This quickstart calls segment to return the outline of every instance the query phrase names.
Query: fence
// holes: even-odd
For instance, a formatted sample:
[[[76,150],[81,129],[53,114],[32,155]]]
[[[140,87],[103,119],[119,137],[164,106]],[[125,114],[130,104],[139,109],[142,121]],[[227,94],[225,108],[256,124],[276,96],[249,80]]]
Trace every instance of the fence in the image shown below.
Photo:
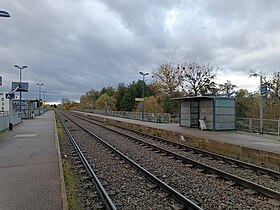
[[[0,131],[4,130],[9,128],[9,121],[10,115],[6,114],[2,115],[0,115]],[[20,121],[21,123],[21,120],[20,113],[18,112],[14,113],[13,114],[13,125],[18,124]]]
[[[260,119],[254,118],[241,118],[237,117],[236,120],[236,129],[238,130],[242,130],[252,132],[260,132]],[[279,120],[267,119],[263,119],[263,133],[276,135],[280,135],[280,118]]]
[[[158,123],[179,123],[179,115],[177,114],[163,113],[145,113],[144,116],[144,121],[146,121]],[[121,111],[99,110],[93,110],[86,109],[82,110],[78,110],[84,112],[89,112],[102,115],[114,116],[116,117],[132,119],[138,120],[142,120],[142,113],[140,112],[131,112]],[[254,118],[243,118],[237,117],[236,120],[236,129],[239,130],[247,131],[252,132],[260,132],[260,119]],[[280,118],[279,120],[267,119],[263,119],[263,133],[267,134],[280,135]]]
[[[95,113],[96,114],[112,116],[123,118],[133,119],[138,120],[142,120],[142,113],[140,112],[134,112],[120,111],[102,110],[89,110],[83,109],[85,110],[79,110],[79,111]],[[169,113],[144,113],[144,121],[159,123],[169,123],[171,122],[171,118]]]
[[[170,123],[175,123],[179,124],[180,120],[180,118],[179,114],[170,114]]]

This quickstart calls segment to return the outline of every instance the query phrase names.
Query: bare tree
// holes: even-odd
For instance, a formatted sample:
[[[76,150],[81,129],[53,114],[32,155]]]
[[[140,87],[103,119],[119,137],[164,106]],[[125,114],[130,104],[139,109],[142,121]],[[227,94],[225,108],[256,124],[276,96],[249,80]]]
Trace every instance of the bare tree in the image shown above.
[[[216,87],[216,83],[214,81],[216,74],[218,70],[212,66],[208,65],[203,65],[196,63],[190,63],[186,65],[184,64],[183,64],[177,69],[181,69],[181,73],[183,77],[182,89],[183,89],[186,94],[197,96],[200,95],[214,95],[217,89]]]
[[[173,96],[177,89],[181,86],[182,82],[182,75],[180,69],[173,65],[169,63],[162,65],[152,73],[156,83],[158,83],[161,90],[163,92],[169,95],[169,96]]]
[[[269,94],[271,98],[275,100],[280,101],[280,72],[274,72],[271,77],[272,78],[266,81],[266,82],[270,90],[270,93]]]
[[[232,84],[230,80],[227,80],[225,83],[217,85],[219,86],[219,94],[222,95],[229,97],[231,97],[236,93],[235,88],[236,90],[237,86]]]

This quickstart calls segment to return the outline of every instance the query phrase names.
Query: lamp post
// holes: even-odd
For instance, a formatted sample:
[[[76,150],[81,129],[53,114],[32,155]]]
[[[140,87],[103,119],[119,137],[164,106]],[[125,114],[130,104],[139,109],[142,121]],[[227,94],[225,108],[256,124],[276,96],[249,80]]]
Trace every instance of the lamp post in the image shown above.
[[[45,92],[46,93],[48,92],[46,90],[42,90],[42,91],[44,95],[44,102],[46,100],[45,96]]]
[[[253,73],[255,74],[251,74],[250,76],[254,76],[255,77],[259,76],[260,78],[260,83],[259,92],[260,98],[259,98],[260,114],[260,134],[263,134],[263,113],[262,98],[262,79],[263,79],[262,75],[261,75],[257,73]]]
[[[145,76],[149,75],[149,73],[147,73],[139,72],[139,74],[143,76],[142,92],[142,121],[144,121],[144,85],[145,83],[144,84],[145,80],[144,82]]]
[[[21,84],[22,74],[22,70],[27,68],[29,67],[25,65],[20,67],[21,66],[15,65],[13,66],[17,68],[20,70],[20,81],[19,85],[20,97],[20,114],[22,111],[22,99]]]
[[[40,105],[41,95],[41,86],[45,84],[41,83],[37,83],[37,84],[39,87],[39,117],[40,115],[40,111],[41,103]]]
[[[44,99],[43,103],[44,105],[44,109],[43,114],[46,110],[46,99],[45,95],[47,92],[48,91],[44,90],[42,91],[44,95]]]

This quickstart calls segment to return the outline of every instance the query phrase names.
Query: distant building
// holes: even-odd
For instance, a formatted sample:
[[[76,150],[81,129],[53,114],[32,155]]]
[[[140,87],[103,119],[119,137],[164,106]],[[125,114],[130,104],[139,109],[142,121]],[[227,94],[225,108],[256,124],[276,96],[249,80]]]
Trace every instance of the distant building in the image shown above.
[[[21,103],[22,107],[21,118],[24,119],[28,119],[33,118],[33,117],[38,115],[39,111],[38,109],[39,107],[40,101],[36,99],[37,100],[28,100],[22,99]],[[6,93],[0,93],[0,115],[3,115],[8,113],[9,111],[9,99],[6,99]],[[16,98],[12,100],[12,105],[13,113],[19,113],[20,109],[20,101],[18,97],[16,95]],[[44,110],[42,107],[41,112],[41,114]]]

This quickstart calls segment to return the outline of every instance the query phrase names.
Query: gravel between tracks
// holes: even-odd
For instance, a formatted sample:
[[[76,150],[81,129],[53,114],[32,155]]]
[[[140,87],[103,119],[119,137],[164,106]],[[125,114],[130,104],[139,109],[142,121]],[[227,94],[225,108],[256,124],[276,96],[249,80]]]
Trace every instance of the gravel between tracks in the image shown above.
[[[160,189],[158,188],[148,180],[140,173],[129,164],[122,160],[115,154],[101,144],[94,140],[89,135],[82,131],[75,125],[69,121],[65,123],[71,128],[71,132],[81,146],[87,157],[90,160],[97,175],[101,180],[113,201],[119,206],[119,209],[173,209],[172,205],[176,207],[177,202]]]

